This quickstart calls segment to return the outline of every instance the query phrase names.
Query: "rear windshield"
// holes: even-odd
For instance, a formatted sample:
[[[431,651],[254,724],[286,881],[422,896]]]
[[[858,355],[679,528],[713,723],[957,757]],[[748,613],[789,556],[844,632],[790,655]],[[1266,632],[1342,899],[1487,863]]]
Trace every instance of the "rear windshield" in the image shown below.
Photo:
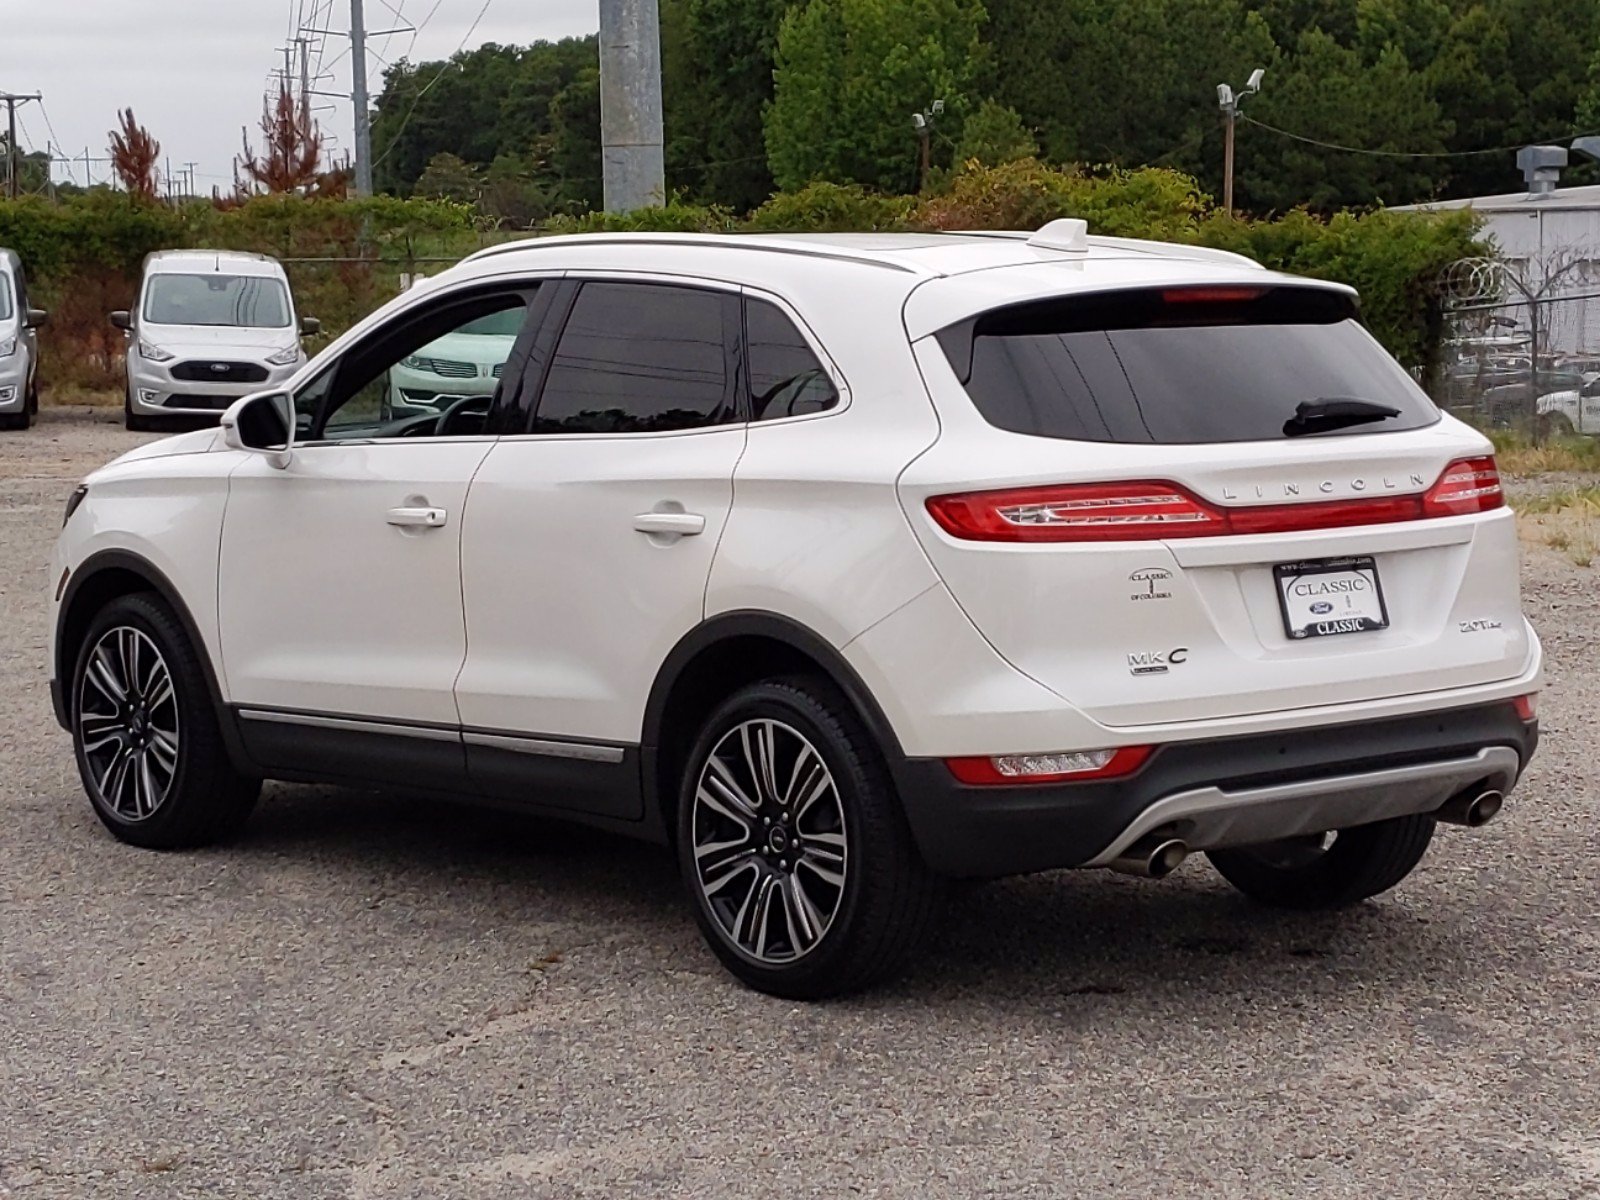
[[[1397,431],[1425,426],[1439,420],[1434,404],[1356,320],[1353,302],[1344,294],[1320,289],[1279,287],[1149,290],[1047,300],[997,310],[941,332],[940,341],[978,410],[991,425],[1022,434],[1097,442],[1179,444],[1270,440],[1288,437]]]
[[[256,328],[282,328],[291,324],[287,291],[278,279],[260,276],[236,276],[220,274],[155,274],[148,281],[143,318],[154,324]]]

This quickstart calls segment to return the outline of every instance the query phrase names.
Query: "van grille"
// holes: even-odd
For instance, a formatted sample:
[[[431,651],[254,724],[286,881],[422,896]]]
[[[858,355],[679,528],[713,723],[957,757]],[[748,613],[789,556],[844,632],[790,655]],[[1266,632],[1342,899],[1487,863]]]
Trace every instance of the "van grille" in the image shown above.
[[[268,369],[261,364],[246,362],[195,360],[177,363],[171,371],[173,378],[187,381],[225,383],[253,383],[266,381],[269,377]]]

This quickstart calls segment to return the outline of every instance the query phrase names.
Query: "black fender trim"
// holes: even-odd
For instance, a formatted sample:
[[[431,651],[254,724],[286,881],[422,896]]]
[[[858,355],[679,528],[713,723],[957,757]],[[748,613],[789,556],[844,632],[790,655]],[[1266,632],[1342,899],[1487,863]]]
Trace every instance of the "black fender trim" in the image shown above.
[[[114,569],[135,575],[172,610],[197,652],[226,749],[236,770],[248,775],[262,775],[261,769],[247,754],[234,711],[224,703],[220,683],[207,646],[190,611],[169,579],[147,560],[130,551],[112,549],[94,553],[72,571],[58,609],[55,658],[51,693],[57,721],[66,730],[72,729],[67,694],[76,665],[77,647],[67,647],[66,623],[83,588],[96,577]]]
[[[816,662],[856,709],[883,754],[897,783],[902,782],[905,757],[898,739],[874,696],[836,647],[808,627],[790,618],[762,610],[734,610],[708,619],[685,635],[667,656],[657,674],[645,707],[641,744],[642,789],[645,802],[645,820],[660,840],[667,838],[657,780],[660,744],[670,695],[688,666],[702,653],[722,642],[741,637],[758,637],[780,642]]]

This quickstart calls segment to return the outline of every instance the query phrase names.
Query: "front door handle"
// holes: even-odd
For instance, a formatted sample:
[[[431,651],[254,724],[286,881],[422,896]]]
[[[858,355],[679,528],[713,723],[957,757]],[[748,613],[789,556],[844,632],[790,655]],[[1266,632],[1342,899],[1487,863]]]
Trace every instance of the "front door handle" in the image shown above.
[[[401,527],[435,528],[444,526],[447,522],[447,511],[440,507],[398,507],[389,509],[387,513],[387,522],[391,525]]]
[[[635,515],[633,528],[645,534],[692,536],[704,533],[706,522],[704,515],[682,512],[650,512]]]

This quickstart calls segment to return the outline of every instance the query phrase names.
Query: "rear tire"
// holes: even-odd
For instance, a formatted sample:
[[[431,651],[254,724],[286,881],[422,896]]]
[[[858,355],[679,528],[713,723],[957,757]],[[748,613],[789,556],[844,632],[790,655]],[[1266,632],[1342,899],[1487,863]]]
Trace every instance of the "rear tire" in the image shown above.
[[[728,971],[755,990],[790,999],[820,999],[862,989],[897,972],[922,948],[933,925],[944,886],[920,858],[880,751],[847,700],[823,679],[799,677],[765,681],[743,688],[720,705],[706,721],[687,761],[677,812],[677,847],[682,874],[705,938]]]
[[[169,607],[154,594],[140,593],[114,599],[92,619],[79,650],[70,692],[72,734],[80,775],[97,816],[118,839],[141,847],[163,849],[198,846],[226,839],[243,825],[258,798],[261,780],[238,774],[229,759],[198,648],[193,645]]]
[[[1437,827],[1431,814],[1417,814],[1337,831],[1329,844],[1326,835],[1210,851],[1206,855],[1224,878],[1252,900],[1272,906],[1302,910],[1334,909],[1349,906],[1389,890],[1403,880],[1423,859]]]

